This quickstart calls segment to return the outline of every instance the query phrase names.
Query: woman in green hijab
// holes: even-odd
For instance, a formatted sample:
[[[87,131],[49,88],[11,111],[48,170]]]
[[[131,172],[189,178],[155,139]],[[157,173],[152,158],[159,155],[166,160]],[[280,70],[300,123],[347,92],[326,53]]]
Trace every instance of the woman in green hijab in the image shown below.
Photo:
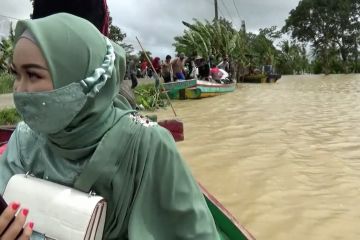
[[[12,67],[16,76],[14,87],[14,102],[24,121],[18,125],[0,162],[0,191],[3,192],[9,179],[15,174],[29,172],[37,177],[76,188],[85,192],[94,191],[108,201],[108,207],[104,235],[104,239],[159,240],[184,239],[195,239],[199,240],[220,239],[215,224],[196,182],[178,152],[173,139],[167,130],[139,115],[129,107],[126,101],[117,96],[119,83],[123,79],[125,71],[125,51],[116,45],[112,45],[90,22],[69,14],[61,13],[40,19],[18,22],[16,29],[16,42]],[[12,203],[0,217],[0,233],[12,240],[17,233],[15,223],[6,232],[2,226],[16,211],[12,206],[19,203]],[[16,220],[17,226],[25,223],[25,217],[18,213]],[[25,233],[31,233],[32,223],[28,223]],[[24,234],[21,239],[29,239]]]

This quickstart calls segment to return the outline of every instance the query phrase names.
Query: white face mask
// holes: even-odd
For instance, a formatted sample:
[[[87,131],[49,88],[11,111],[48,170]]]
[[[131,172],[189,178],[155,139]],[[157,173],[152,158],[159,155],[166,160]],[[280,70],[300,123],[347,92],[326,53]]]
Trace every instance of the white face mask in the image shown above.
[[[13,94],[16,107],[18,111],[23,118],[26,124],[35,131],[46,134],[54,134],[66,128],[85,105],[87,98],[80,83],[73,83],[63,87],[52,91],[44,92],[16,92]]]

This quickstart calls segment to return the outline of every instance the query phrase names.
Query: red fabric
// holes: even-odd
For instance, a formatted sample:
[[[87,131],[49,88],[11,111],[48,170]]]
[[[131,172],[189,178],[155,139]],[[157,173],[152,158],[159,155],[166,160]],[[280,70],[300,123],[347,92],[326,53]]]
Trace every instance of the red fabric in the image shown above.
[[[103,22],[102,31],[101,31],[103,35],[108,36],[109,32],[109,12],[106,0],[103,0],[103,6],[105,14]]]
[[[217,68],[212,68],[210,69],[210,73],[216,75],[214,74],[218,75],[220,71],[219,68],[215,67]]]
[[[172,119],[170,120],[166,120],[158,121],[158,124],[163,127],[167,129],[172,135],[174,139],[176,142],[185,140],[184,139],[184,133],[183,122],[176,119]]]
[[[146,69],[147,65],[148,65],[146,61],[143,61],[140,66],[142,72],[143,71]]]
[[[155,57],[152,62],[152,64],[156,72],[159,73],[161,69],[160,60],[160,58],[159,57]]]
[[[210,69],[210,73],[212,78],[217,80],[221,79],[222,75],[222,73],[219,69],[218,67],[215,67]]]
[[[1,155],[5,152],[7,145],[7,144],[0,146],[0,155]]]

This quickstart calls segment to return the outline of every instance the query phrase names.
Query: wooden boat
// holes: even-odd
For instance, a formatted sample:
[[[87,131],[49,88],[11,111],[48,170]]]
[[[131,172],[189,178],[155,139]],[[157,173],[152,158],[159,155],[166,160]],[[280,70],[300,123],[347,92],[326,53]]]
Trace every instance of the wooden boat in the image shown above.
[[[200,80],[196,80],[196,85],[192,87],[189,87],[183,90],[177,90],[169,91],[168,93],[170,98],[175,99],[196,99],[215,96],[234,91],[236,87],[236,84],[234,83],[225,84],[221,83],[217,83],[206,81]]]
[[[196,86],[197,82],[197,80],[193,79],[191,80],[186,80],[173,82],[165,83],[162,84],[165,90],[168,91],[176,91],[187,88]]]
[[[250,232],[245,229],[245,227],[240,224],[236,219],[218,200],[205,189],[205,187],[198,183],[201,190],[204,196],[209,209],[214,219],[222,240],[255,240],[255,237],[252,236]]]
[[[241,80],[242,82],[251,83],[273,83],[277,81],[277,80],[281,78],[281,74],[276,73],[272,65],[263,65],[261,72],[259,69],[256,73],[256,71],[252,69],[249,69],[249,73],[244,76]]]
[[[245,75],[243,79],[242,78],[242,82],[249,83],[274,83],[279,79],[281,78],[281,75],[277,74],[253,74],[251,75]]]
[[[204,196],[209,209],[215,221],[215,223],[220,234],[222,240],[255,240],[255,238],[241,225],[238,222],[213,195],[211,195],[199,182],[199,186]],[[4,152],[6,148],[6,144],[10,137],[14,129],[11,125],[10,127],[0,127],[0,138],[3,142],[0,142],[0,156]]]

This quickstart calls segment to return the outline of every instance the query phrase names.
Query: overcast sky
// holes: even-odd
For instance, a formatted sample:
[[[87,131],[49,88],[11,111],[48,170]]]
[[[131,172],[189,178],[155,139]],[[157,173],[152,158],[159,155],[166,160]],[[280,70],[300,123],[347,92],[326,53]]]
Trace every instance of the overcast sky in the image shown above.
[[[138,51],[139,47],[136,41],[135,36],[139,38],[145,49],[153,53],[153,56],[158,56],[163,59],[166,54],[174,55],[174,49],[172,45],[174,37],[183,33],[185,27],[182,25],[181,21],[192,22],[193,17],[201,20],[205,19],[212,20],[214,17],[214,0],[107,0],[109,5],[110,13],[113,18],[113,23],[121,28],[127,35],[125,42],[132,44]],[[245,20],[247,31],[256,32],[260,28],[270,27],[274,25],[281,28],[289,14],[290,10],[297,6],[299,0],[218,0],[219,10],[219,15],[228,19],[233,22],[234,27],[239,28],[241,24],[241,20]],[[32,7],[29,0],[0,0],[0,20],[2,15],[18,19],[28,18],[32,11]]]

